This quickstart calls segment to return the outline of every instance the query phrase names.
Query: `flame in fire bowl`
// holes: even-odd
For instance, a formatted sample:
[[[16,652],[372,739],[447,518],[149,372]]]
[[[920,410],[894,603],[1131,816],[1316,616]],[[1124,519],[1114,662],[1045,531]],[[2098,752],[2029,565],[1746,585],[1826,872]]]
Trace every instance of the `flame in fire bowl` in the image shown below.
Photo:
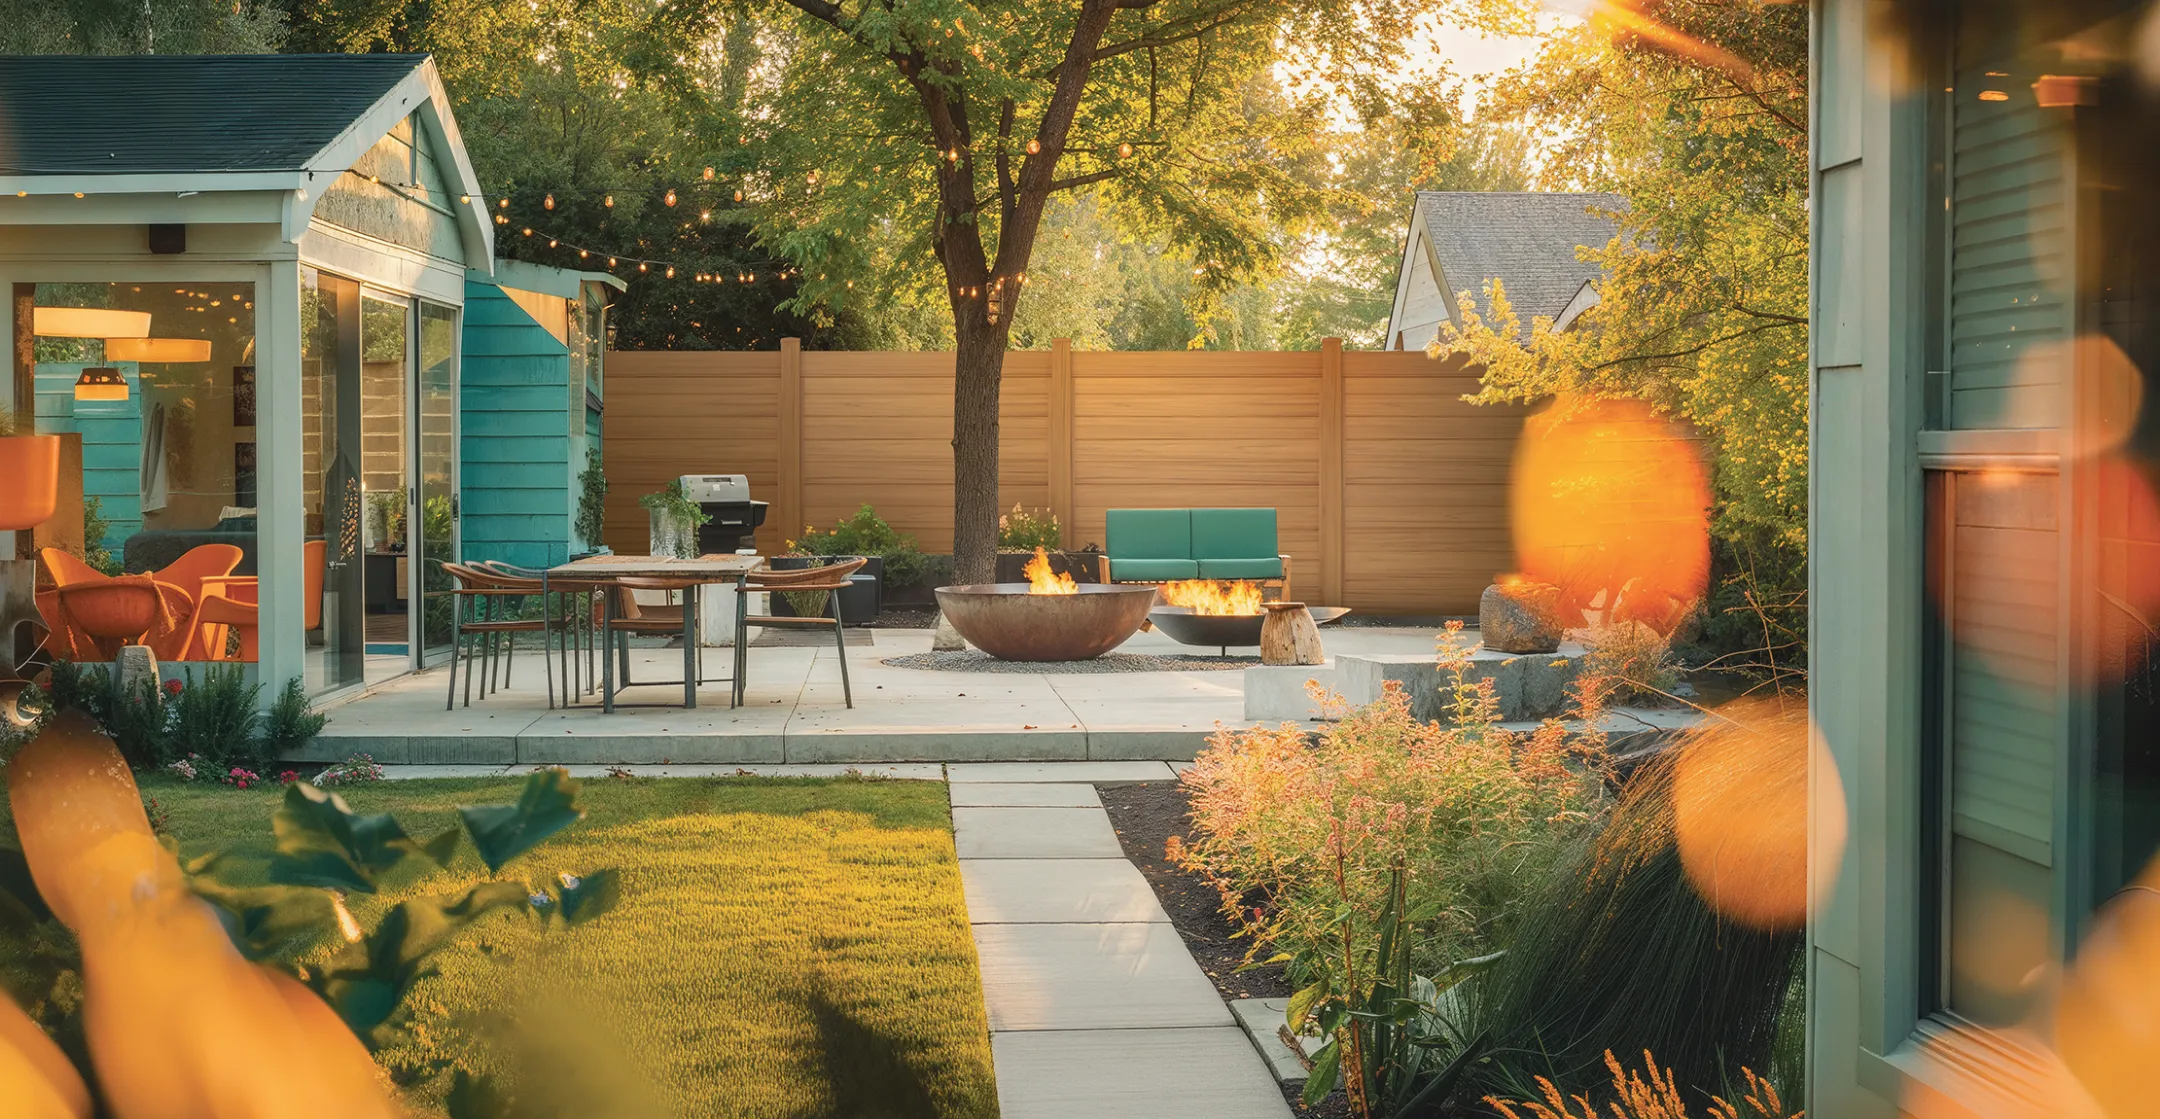
[[[1079,584],[1072,593],[1030,593],[1029,583],[995,583],[940,587],[935,592],[942,612],[962,637],[983,651],[1001,659],[1024,661],[1062,661],[1094,658],[1115,648],[1137,631],[1157,597],[1151,585]]]

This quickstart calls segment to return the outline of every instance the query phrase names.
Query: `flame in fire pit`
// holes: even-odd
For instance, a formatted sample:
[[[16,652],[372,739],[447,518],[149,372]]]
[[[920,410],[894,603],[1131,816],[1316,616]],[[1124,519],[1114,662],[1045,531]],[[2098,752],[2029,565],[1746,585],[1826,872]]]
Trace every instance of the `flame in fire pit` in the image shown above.
[[[1219,582],[1215,580],[1195,579],[1169,582],[1160,587],[1162,601],[1170,605],[1190,608],[1196,615],[1257,615],[1262,613],[1262,590],[1258,584],[1250,581]]]
[[[1078,593],[1077,584],[1070,574],[1053,572],[1045,549],[1039,545],[1035,550],[1033,558],[1025,565],[1023,572],[1030,585],[1029,594],[1040,595],[1070,595]]]

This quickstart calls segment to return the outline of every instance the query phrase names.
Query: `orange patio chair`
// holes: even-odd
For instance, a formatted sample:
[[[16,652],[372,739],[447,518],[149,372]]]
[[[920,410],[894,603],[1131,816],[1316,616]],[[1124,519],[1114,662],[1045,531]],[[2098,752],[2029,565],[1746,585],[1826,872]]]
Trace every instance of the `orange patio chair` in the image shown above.
[[[52,656],[78,662],[98,659],[98,649],[95,641],[71,624],[61,611],[58,591],[63,587],[104,582],[111,579],[69,553],[53,547],[39,549],[40,559],[46,578],[35,594],[36,605],[48,632],[46,647]]]
[[[191,660],[257,662],[259,653],[259,583],[257,577],[224,575],[205,578],[203,592],[189,627]],[[233,643],[228,637],[237,632],[238,655],[229,652]]]
[[[151,644],[152,652],[160,661],[202,659],[192,645],[197,631],[193,618],[205,593],[205,580],[230,575],[243,559],[243,550],[232,544],[211,543],[193,547],[166,567],[154,573],[151,578],[175,588],[187,598],[186,615],[181,624]]]

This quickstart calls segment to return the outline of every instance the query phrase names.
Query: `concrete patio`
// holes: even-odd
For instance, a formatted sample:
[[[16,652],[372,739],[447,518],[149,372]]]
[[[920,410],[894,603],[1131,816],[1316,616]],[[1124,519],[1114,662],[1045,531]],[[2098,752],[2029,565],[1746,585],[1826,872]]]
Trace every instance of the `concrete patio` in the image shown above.
[[[746,706],[730,710],[726,682],[704,684],[695,710],[680,708],[681,685],[633,688],[623,700],[676,706],[624,707],[604,715],[597,703],[549,711],[537,653],[520,652],[512,685],[463,707],[443,709],[449,682],[440,668],[399,678],[327,711],[330,720],[322,735],[290,760],[335,761],[363,751],[385,764],[473,765],[678,763],[684,765],[751,765],[977,761],[1187,760],[1219,726],[1244,726],[1244,672],[1235,669],[1102,673],[936,671],[885,665],[882,659],[929,651],[929,630],[874,629],[847,651],[856,706],[844,707],[837,654],[831,647],[752,646]],[[1329,628],[1322,632],[1330,654],[1387,656],[1428,655],[1435,635],[1424,628]],[[679,678],[682,652],[655,647],[632,650],[633,679]],[[1119,651],[1160,654],[1203,652],[1150,632],[1135,635]],[[706,673],[725,675],[732,650],[706,649]]]

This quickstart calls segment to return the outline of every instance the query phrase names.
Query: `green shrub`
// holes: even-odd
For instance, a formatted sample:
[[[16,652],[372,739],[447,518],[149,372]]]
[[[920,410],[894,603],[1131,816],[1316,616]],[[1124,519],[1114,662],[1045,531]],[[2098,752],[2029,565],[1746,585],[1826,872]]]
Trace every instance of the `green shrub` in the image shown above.
[[[1055,515],[1048,512],[1026,511],[1017,502],[1011,512],[1000,516],[998,546],[999,551],[1031,552],[1036,549],[1057,550],[1063,545],[1060,525]]]
[[[1602,782],[1584,760],[1595,739],[1572,740],[1557,722],[1525,735],[1500,729],[1490,681],[1465,683],[1468,653],[1453,625],[1441,664],[1454,679],[1452,725],[1417,722],[1399,688],[1321,732],[1313,743],[1297,725],[1219,732],[1186,775],[1194,839],[1173,853],[1177,861],[1211,879],[1223,893],[1226,914],[1262,949],[1292,955],[1328,945],[1345,911],[1373,924],[1386,903],[1392,868],[1407,868],[1410,911],[1418,915],[1408,964],[1425,975],[1501,947],[1530,913],[1526,888],[1570,850],[1606,807]]]
[[[265,752],[273,758],[303,746],[319,734],[328,719],[313,710],[311,701],[300,678],[289,678],[264,719],[262,730]]]
[[[266,747],[259,737],[264,722],[258,701],[262,685],[248,683],[244,667],[238,664],[210,664],[198,680],[193,668],[184,669],[185,679],[177,689],[168,685],[167,733],[163,752],[165,761],[197,754],[224,767],[240,766],[254,768],[262,763]]]
[[[836,523],[832,529],[821,531],[807,525],[801,538],[788,543],[788,554],[824,556],[876,556],[884,559],[883,584],[893,587],[917,586],[926,575],[926,562],[913,537],[899,533],[877,515],[872,506],[864,503],[855,514]]]
[[[599,449],[589,450],[586,468],[579,476],[580,489],[574,530],[589,548],[601,547],[604,530],[604,504],[608,486]]]

